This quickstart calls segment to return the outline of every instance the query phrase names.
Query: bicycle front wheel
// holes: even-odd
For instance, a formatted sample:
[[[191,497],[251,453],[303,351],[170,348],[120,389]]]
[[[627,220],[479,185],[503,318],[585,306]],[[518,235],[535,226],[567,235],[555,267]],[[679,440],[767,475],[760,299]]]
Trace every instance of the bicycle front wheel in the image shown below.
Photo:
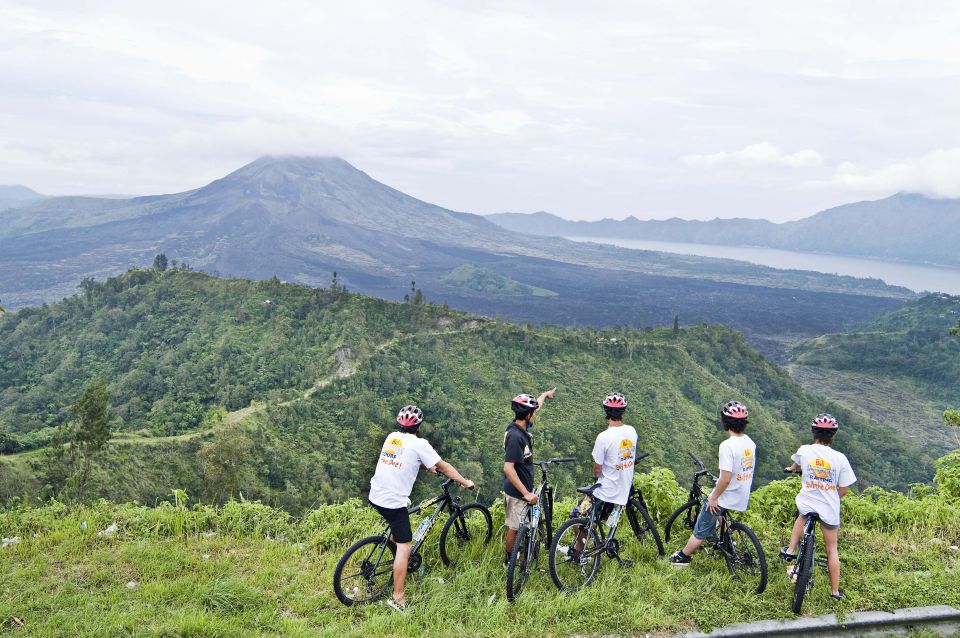
[[[665,531],[664,540],[669,543],[673,534],[689,532],[693,530],[701,508],[701,503],[697,500],[690,500],[671,514],[668,518],[665,524]]]
[[[507,597],[510,602],[514,602],[519,595],[523,588],[532,568],[532,556],[536,548],[531,548],[529,544],[537,542],[528,526],[523,525],[519,529],[509,558],[506,579],[506,587]]]
[[[811,537],[805,539],[799,553],[797,560],[797,566],[796,579],[792,604],[792,611],[796,614],[800,613],[805,595],[810,587],[813,570],[815,547],[815,538]]]
[[[735,522],[729,525],[727,547],[725,557],[729,571],[734,578],[750,585],[758,595],[762,593],[767,585],[767,565],[763,548],[754,532],[746,525]]]
[[[628,503],[627,510],[627,514],[634,534],[638,542],[642,545],[651,542],[660,556],[665,556],[664,546],[657,529],[649,513],[645,508],[641,507],[637,501],[632,500]]]
[[[590,518],[574,518],[566,521],[556,532],[549,554],[549,569],[555,585],[562,591],[575,592],[588,585],[593,581],[598,571],[602,552],[600,540],[595,530],[590,527]]]
[[[336,566],[334,574],[334,590],[337,597],[344,605],[361,605],[377,601],[386,595],[390,590],[393,578],[392,573],[394,556],[396,547],[383,535],[366,537],[357,542],[347,550]]]
[[[478,503],[470,503],[460,508],[451,515],[444,526],[439,541],[441,558],[446,566],[452,566],[465,558],[478,555],[479,549],[488,543],[492,535],[492,518],[487,508]]]

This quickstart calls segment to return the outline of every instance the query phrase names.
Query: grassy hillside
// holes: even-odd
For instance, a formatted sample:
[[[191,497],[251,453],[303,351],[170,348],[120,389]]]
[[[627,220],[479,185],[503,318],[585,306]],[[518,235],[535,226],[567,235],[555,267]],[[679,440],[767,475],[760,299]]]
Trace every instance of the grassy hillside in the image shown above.
[[[572,454],[587,460],[593,439],[604,423],[596,401],[612,388],[626,392],[632,402],[628,420],[640,430],[642,448],[652,451],[657,462],[684,469],[687,449],[711,459],[723,435],[714,429],[716,405],[735,396],[749,403],[754,416],[751,431],[760,448],[759,480],[777,479],[780,465],[807,436],[807,419],[825,408],[837,412],[846,425],[839,441],[865,482],[901,489],[932,475],[932,456],[893,432],[849,411],[817,400],[749,347],[740,335],[723,327],[700,326],[681,330],[598,330],[521,326],[474,318],[439,306],[390,303],[343,292],[270,282],[228,281],[195,272],[136,270],[101,284],[89,283],[85,296],[0,318],[0,427],[9,450],[39,446],[70,419],[69,407],[92,378],[104,377],[112,394],[115,437],[93,462],[90,496],[152,503],[174,485],[210,499],[218,496],[216,458],[224,449],[239,455],[223,485],[294,512],[363,493],[378,449],[399,406],[416,401],[428,415],[424,431],[443,456],[495,491],[500,478],[502,431],[509,419],[508,401],[515,393],[558,386],[557,400],[546,407],[536,429],[538,454]],[[38,449],[0,457],[0,500],[57,490],[48,457]],[[590,465],[586,463],[566,485],[586,479]]]
[[[942,452],[959,445],[956,433],[943,426],[941,420],[942,410],[960,405],[960,339],[949,332],[960,316],[960,297],[936,294],[925,296],[898,309],[880,315],[868,324],[844,333],[829,334],[800,342],[792,348],[792,375],[805,387],[816,393],[849,406],[881,423],[896,429],[916,442]]]
[[[470,264],[465,264],[454,269],[439,279],[442,284],[458,288],[464,288],[497,295],[518,296],[557,296],[556,292],[516,281],[511,278],[481,267]]]
[[[774,483],[755,492],[746,519],[759,534],[768,556],[771,583],[760,597],[740,591],[716,557],[698,554],[691,569],[677,570],[631,540],[624,542],[624,554],[637,562],[631,570],[622,570],[606,560],[595,584],[577,595],[559,594],[546,573],[535,574],[516,605],[506,603],[498,542],[503,531],[502,507],[494,507],[495,540],[456,572],[441,566],[434,536],[425,545],[425,574],[409,578],[407,593],[414,606],[404,617],[379,604],[356,609],[342,606],[332,593],[332,572],[338,558],[352,541],[383,528],[372,509],[356,501],[320,507],[301,519],[254,502],[231,502],[222,508],[175,505],[168,501],[155,508],[104,503],[81,508],[56,504],[0,510],[0,537],[20,536],[21,542],[0,549],[0,618],[22,620],[17,636],[194,636],[215,637],[280,636],[323,636],[352,637],[466,635],[477,637],[603,635],[669,635],[691,627],[705,630],[735,622],[789,616],[789,586],[774,555],[786,540],[798,478]],[[940,494],[907,496],[879,491],[845,498],[841,542],[845,599],[839,606],[828,598],[825,574],[805,603],[806,614],[940,604],[960,605],[960,573],[955,545],[960,543],[960,516],[952,486]],[[650,501],[667,511],[684,496],[667,469],[637,476]],[[113,524],[116,532],[105,536],[97,534]]]
[[[844,333],[827,335],[800,343],[793,350],[794,359],[799,363],[841,370],[853,370],[910,383],[918,390],[933,399],[960,403],[960,339],[951,335],[950,329],[956,326],[960,311],[960,297],[934,293],[907,304],[902,308],[882,314],[864,327]]]

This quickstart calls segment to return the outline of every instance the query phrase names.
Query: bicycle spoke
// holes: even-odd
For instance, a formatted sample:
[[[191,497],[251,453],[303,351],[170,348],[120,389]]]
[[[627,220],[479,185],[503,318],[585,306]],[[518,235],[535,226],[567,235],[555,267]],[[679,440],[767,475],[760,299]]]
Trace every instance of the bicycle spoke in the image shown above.
[[[574,519],[561,528],[554,542],[554,548],[550,558],[551,573],[557,585],[565,591],[575,591],[585,586],[591,582],[599,566],[602,551],[599,539],[593,531],[587,529],[587,519]]]

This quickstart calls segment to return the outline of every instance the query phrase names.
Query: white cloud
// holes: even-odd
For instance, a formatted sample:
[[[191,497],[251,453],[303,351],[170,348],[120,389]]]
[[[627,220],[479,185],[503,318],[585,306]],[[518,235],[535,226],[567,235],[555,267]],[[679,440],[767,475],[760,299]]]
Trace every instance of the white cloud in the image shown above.
[[[268,3],[236,0],[229,6],[185,0],[145,3],[0,0],[0,158],[0,183],[23,183],[47,194],[172,192],[196,187],[266,153],[339,154],[386,183],[437,204],[465,211],[546,210],[577,218],[635,215],[711,218],[715,216],[798,217],[843,201],[851,192],[845,182],[869,179],[883,158],[919,157],[935,148],[960,148],[960,55],[954,26],[960,21],[960,2],[893,3],[876,12],[874,0],[810,0],[806,3],[609,1],[601,11],[574,0],[466,3],[436,0]],[[856,164],[834,176],[833,156]],[[822,180],[821,188],[802,188],[809,180]],[[684,157],[702,149],[726,151]]]
[[[822,156],[816,151],[809,149],[805,149],[792,153],[783,153],[775,146],[766,141],[748,145],[737,151],[731,152],[721,152],[710,154],[694,154],[681,157],[680,162],[688,167],[709,169],[725,166],[735,166],[751,168],[762,167],[806,168],[820,166],[823,161]]]
[[[955,148],[939,149],[919,157],[911,158],[874,169],[870,169],[850,162],[843,162],[837,168],[831,180],[812,183],[817,186],[837,188],[853,192],[885,195],[896,192],[915,192],[937,197],[960,198],[960,146]]]

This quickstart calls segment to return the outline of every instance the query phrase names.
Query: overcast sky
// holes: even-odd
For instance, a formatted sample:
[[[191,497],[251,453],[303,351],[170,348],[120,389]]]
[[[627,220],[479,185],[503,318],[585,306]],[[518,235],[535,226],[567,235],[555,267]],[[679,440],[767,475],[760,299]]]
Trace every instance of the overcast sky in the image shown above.
[[[960,3],[952,1],[658,2],[467,2],[309,2],[23,2],[0,0],[0,183],[22,183],[46,194],[179,192],[205,184],[264,154],[338,154],[381,181],[427,201],[470,213],[550,211],[571,218],[749,216],[782,220],[801,217],[836,204],[908,191],[960,198]]]

